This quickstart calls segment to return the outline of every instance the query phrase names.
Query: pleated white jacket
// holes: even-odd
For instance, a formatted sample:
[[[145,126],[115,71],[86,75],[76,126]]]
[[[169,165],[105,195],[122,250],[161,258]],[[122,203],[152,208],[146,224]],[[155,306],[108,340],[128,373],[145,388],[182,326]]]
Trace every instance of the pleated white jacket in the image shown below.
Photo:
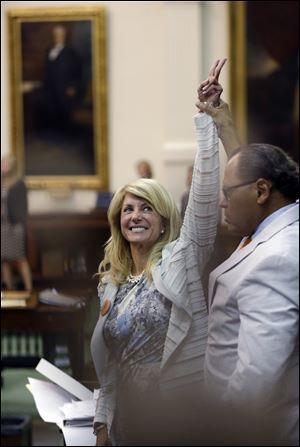
[[[199,113],[194,118],[196,127],[198,148],[194,168],[194,173],[189,200],[184,220],[179,238],[165,247],[162,253],[162,258],[153,270],[153,286],[172,302],[170,321],[166,337],[161,367],[161,387],[162,391],[177,389],[187,386],[200,394],[203,381],[204,359],[207,337],[208,314],[201,280],[201,276],[212,250],[216,234],[218,215],[219,171],[218,137],[216,128],[211,117],[205,114]],[[100,317],[94,331],[91,343],[92,356],[101,387],[94,422],[101,422],[106,423],[110,432],[115,410],[115,374],[118,366],[109,360],[108,351],[103,339],[103,326],[108,314]],[[111,309],[117,292],[117,287],[109,282],[100,297],[100,303],[108,299],[111,303]]]

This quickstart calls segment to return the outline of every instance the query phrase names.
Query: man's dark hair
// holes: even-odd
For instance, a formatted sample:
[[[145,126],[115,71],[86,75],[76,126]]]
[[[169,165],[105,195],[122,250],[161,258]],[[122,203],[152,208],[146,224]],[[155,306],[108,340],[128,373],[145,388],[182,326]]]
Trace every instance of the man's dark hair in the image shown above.
[[[299,198],[299,166],[290,156],[277,146],[266,144],[251,144],[247,145],[241,146],[232,152],[229,159],[233,158],[235,155],[239,155],[238,164],[239,176],[247,181],[255,180],[259,178],[263,178],[272,182],[274,188],[286,198],[294,202]]]

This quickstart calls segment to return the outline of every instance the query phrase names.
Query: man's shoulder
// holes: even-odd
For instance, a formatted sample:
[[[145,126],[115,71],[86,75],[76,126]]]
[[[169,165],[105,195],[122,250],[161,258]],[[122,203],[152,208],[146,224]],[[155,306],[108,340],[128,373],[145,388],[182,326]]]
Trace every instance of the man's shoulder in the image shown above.
[[[290,253],[294,255],[298,251],[297,247],[299,243],[299,221],[295,221],[289,225],[285,226],[266,241],[267,246],[270,251],[271,248],[274,253],[279,253],[282,257],[285,253],[287,255]]]

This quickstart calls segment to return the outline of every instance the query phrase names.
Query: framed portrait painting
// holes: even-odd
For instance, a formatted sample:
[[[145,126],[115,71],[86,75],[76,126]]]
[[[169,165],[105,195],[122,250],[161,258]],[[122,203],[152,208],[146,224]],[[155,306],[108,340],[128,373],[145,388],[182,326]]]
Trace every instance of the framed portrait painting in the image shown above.
[[[15,9],[8,11],[11,96],[12,100],[12,146],[17,158],[19,170],[25,177],[28,187],[33,188],[93,188],[106,190],[108,186],[107,125],[106,48],[105,23],[105,12],[102,7],[64,8]]]
[[[230,57],[232,71],[231,76],[231,107],[242,140],[252,143],[262,142],[272,144],[280,147],[288,153],[297,161],[299,160],[299,25],[298,17],[299,13],[299,2],[291,1],[280,2],[276,1],[231,1],[230,7],[231,50]]]

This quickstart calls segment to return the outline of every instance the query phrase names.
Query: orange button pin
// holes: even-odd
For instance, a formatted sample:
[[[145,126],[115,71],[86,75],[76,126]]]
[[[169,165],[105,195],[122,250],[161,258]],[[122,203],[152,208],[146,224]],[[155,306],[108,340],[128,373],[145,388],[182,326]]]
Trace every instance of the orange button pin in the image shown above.
[[[105,316],[108,312],[110,308],[111,304],[111,302],[107,299],[105,299],[101,308],[100,314],[103,316]]]

